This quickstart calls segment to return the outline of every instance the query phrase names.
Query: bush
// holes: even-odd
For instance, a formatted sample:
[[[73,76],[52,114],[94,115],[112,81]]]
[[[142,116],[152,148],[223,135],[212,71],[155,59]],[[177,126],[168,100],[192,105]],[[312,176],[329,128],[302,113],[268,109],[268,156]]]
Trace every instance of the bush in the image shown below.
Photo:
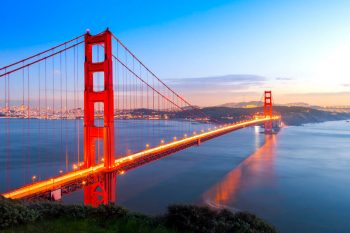
[[[168,207],[168,212],[165,216],[165,224],[180,231],[188,231],[196,233],[227,233],[231,232],[248,233],[273,233],[277,231],[274,228],[254,215],[247,213],[233,213],[228,210],[223,210],[217,211],[213,210],[208,207],[201,207],[190,205],[173,205]]]
[[[64,205],[61,203],[44,200],[33,202],[23,202],[4,198],[0,196],[0,228],[4,228],[18,224],[24,224],[33,222],[39,219],[54,219],[62,217],[78,219],[91,218],[96,220],[102,222],[108,219],[116,219],[124,217],[129,213],[126,209],[116,205],[111,204],[105,205],[100,205],[97,209],[90,206],[78,205]]]
[[[268,233],[272,233],[277,232],[275,228],[269,224],[265,222],[253,214],[242,212],[238,212],[240,213],[235,214],[235,218],[236,222],[241,224],[242,228],[247,229],[251,229],[254,231],[244,231],[247,232],[255,232]]]
[[[101,219],[120,218],[125,217],[128,213],[128,211],[124,208],[120,206],[112,204],[109,204],[105,205],[101,205],[96,209],[95,213],[96,217],[103,218]]]
[[[167,231],[165,227],[171,228],[180,232],[207,233],[273,233],[277,230],[254,215],[247,213],[233,213],[228,210],[214,210],[207,207],[200,207],[192,205],[173,205],[168,207],[168,212],[164,215],[156,217],[150,217],[142,214],[130,213],[124,208],[113,204],[104,205],[94,208],[90,206],[78,205],[64,205],[58,202],[43,201],[30,203],[7,199],[0,197],[0,229],[11,227],[17,225],[24,225],[35,222],[36,220],[71,221],[77,220],[80,224],[86,224],[82,221],[88,221],[91,226],[97,226],[106,229],[115,224],[125,224],[121,228],[125,227],[130,229],[139,228],[138,232],[142,232],[142,229],[158,229],[160,232]]]
[[[40,201],[42,202],[37,202],[31,203],[27,205],[30,209],[34,210],[39,214],[40,218],[56,218],[60,217],[81,218],[87,218],[89,217],[105,219],[110,218],[118,218],[126,216],[128,212],[125,208],[113,204],[101,205],[96,208],[86,205],[64,205],[58,202],[44,201]]]
[[[11,226],[33,222],[38,219],[38,215],[36,211],[30,209],[18,202],[7,199],[0,196],[0,228],[5,228]]]
[[[212,232],[211,229],[215,228],[215,220],[214,218],[215,212],[207,207],[200,207],[189,205],[173,205],[168,207],[168,212],[165,216],[165,221],[167,226],[183,231],[202,232],[200,233]]]

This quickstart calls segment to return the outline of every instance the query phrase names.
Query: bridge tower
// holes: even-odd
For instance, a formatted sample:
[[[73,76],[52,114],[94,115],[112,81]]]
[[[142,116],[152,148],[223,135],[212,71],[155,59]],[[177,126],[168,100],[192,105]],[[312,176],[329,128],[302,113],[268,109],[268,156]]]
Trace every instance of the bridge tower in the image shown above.
[[[272,120],[273,113],[272,100],[272,92],[270,91],[265,91],[264,94],[264,115],[265,117],[269,117],[271,120],[266,122],[265,125],[265,133],[267,134],[271,134],[272,132],[273,121]]]
[[[103,141],[103,150],[104,167],[108,170],[114,162],[114,155],[115,151],[114,144],[114,103],[113,80],[112,53],[112,42],[111,33],[108,29],[102,33],[92,36],[88,31],[85,35],[85,52],[84,75],[85,88],[84,91],[84,167],[87,168],[94,166],[96,163],[96,143],[98,139]],[[106,172],[95,177],[95,182],[84,187],[84,203],[95,206],[104,203],[111,202],[115,202],[115,196],[116,178],[115,174]],[[96,126],[95,111],[95,103],[103,103],[103,126]],[[101,46],[104,50],[104,54],[103,61],[94,61],[93,56],[93,46]],[[103,88],[94,88],[97,84],[94,78],[98,72],[104,76]]]

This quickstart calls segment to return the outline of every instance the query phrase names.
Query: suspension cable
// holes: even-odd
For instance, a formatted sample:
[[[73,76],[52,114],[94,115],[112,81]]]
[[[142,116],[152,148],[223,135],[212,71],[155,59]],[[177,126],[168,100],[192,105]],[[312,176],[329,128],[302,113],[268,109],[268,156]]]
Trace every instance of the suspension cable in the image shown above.
[[[122,46],[123,46],[125,50],[141,64],[146,70],[162,84],[170,91],[179,98],[191,108],[196,110],[206,117],[210,119],[211,119],[207,114],[204,113],[200,108],[195,106],[191,104],[177,93],[173,90],[159,78],[134,55],[116,36],[112,33],[113,38]],[[216,119],[212,119],[212,120],[217,121],[218,123],[222,123]]]
[[[64,46],[62,45],[66,45],[84,36],[84,34],[70,40],[53,47],[50,48],[41,52],[26,58],[11,64],[0,68],[0,70],[6,69],[13,66],[18,65],[20,63],[24,62],[33,58],[41,55],[51,51],[55,49]]]
[[[29,66],[30,66],[46,59],[54,56],[65,51],[77,46],[80,44],[84,43],[84,41],[82,41],[75,44],[65,48],[56,52],[41,58],[37,60],[32,62],[9,71],[0,75],[0,77],[2,77],[8,74],[10,74],[17,71]]]

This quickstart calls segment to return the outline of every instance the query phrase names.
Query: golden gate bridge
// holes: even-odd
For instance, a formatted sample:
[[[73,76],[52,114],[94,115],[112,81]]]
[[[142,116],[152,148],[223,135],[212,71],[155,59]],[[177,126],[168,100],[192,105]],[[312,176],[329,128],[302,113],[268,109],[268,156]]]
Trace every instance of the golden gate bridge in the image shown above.
[[[239,129],[250,126],[263,124],[265,133],[269,134],[273,133],[273,122],[279,122],[281,117],[273,112],[272,91],[264,91],[264,111],[243,121],[228,123],[223,123],[218,119],[210,117],[199,108],[193,105],[167,85],[147,67],[112,33],[108,30],[92,36],[89,32],[73,39],[11,64],[0,68],[0,87],[3,91],[1,99],[3,106],[1,110],[4,135],[3,146],[0,152],[6,163],[5,176],[6,184],[2,195],[8,198],[21,199],[47,198],[56,200],[67,194],[84,189],[84,203],[96,206],[100,204],[116,201],[116,179],[118,175],[169,155]],[[43,174],[30,175],[33,171],[28,164],[33,160],[38,160],[38,165],[48,163],[56,158],[64,164],[55,177],[50,170],[36,168],[34,172]],[[129,124],[122,133],[118,132],[120,122],[130,119],[131,127],[137,128],[136,120],[147,122],[151,127],[139,129],[136,142],[129,139]],[[177,135],[168,139],[159,125],[162,120],[172,121],[176,120],[182,124],[174,124]],[[23,174],[23,181],[18,183],[18,177],[14,180],[13,176],[21,176],[11,169],[21,163],[21,170]],[[121,140],[127,147],[116,147]],[[14,156],[15,152],[22,155],[20,160]],[[194,126],[194,122],[201,122],[200,128]],[[49,143],[50,136],[58,143]],[[36,150],[30,150],[36,144]]]

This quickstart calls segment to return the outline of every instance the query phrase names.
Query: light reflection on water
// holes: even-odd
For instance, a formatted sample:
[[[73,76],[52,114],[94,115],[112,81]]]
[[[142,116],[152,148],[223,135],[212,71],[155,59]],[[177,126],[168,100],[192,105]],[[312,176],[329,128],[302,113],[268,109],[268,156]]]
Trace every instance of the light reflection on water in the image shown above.
[[[234,203],[236,203],[238,198],[237,197],[239,191],[243,186],[246,190],[250,187],[255,187],[260,181],[269,182],[273,182],[274,171],[274,164],[276,140],[277,135],[266,135],[264,144],[254,153],[248,157],[237,166],[230,171],[225,177],[213,186],[206,192],[203,195],[204,202],[215,208],[227,208],[233,211],[237,211],[238,209],[234,207]],[[259,133],[258,127],[255,128],[255,133]]]
[[[349,220],[350,212],[350,175],[349,171],[350,163],[350,124],[344,121],[305,125],[301,127],[286,127],[277,135],[264,138],[265,142],[260,149],[250,155],[237,166],[233,165],[231,171],[218,181],[202,194],[202,201],[216,208],[228,208],[232,210],[248,211],[256,214],[276,226],[280,232],[287,233],[302,232],[333,233],[350,232],[350,224]]]

